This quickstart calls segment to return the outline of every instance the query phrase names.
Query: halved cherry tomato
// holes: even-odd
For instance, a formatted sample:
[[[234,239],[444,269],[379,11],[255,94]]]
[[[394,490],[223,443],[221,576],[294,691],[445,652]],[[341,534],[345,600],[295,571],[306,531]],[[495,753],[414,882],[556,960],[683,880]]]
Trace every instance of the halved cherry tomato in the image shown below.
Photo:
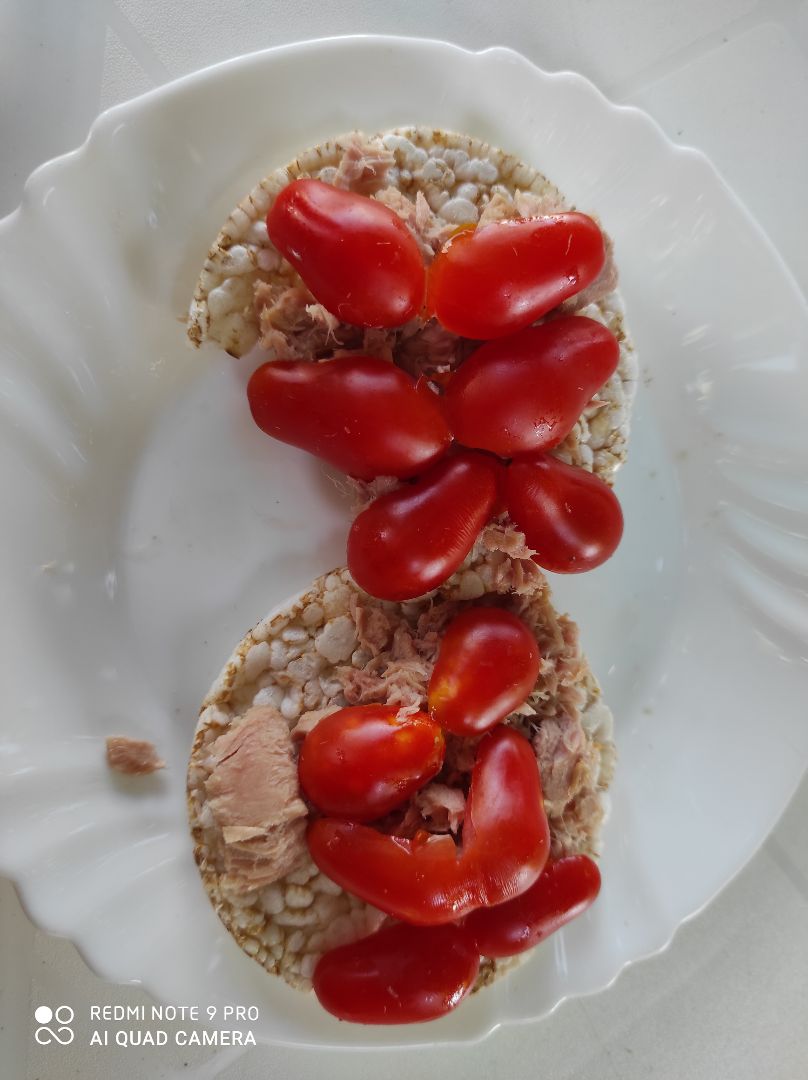
[[[430,714],[437,723],[453,734],[471,736],[481,734],[498,723],[523,702],[534,686],[538,677],[540,658],[536,640],[522,620],[503,608],[473,607],[459,613],[446,629],[429,684],[428,697]]]
[[[424,713],[398,717],[396,706],[370,704],[345,708],[325,717],[307,734],[300,751],[298,766],[301,786],[308,797],[320,811],[332,816],[349,818],[355,821],[370,821],[382,816],[400,804],[438,773],[443,761],[445,747],[441,728]]]
[[[544,217],[497,222],[477,229],[458,232],[432,262],[428,276],[428,309],[445,328],[463,337],[486,340],[515,332],[529,325],[595,280],[604,265],[605,253],[602,233],[595,222],[584,214],[573,212]]]
[[[529,888],[543,869],[549,849],[549,830],[544,810],[537,762],[529,741],[510,728],[501,727],[483,737],[477,753],[464,819],[462,847],[458,848],[450,836],[421,833],[411,840],[383,834],[366,825],[323,817],[310,823],[307,835],[309,849],[315,864],[328,876],[347,890],[399,919],[417,925],[436,925],[456,920],[476,908],[505,902]]]
[[[317,363],[309,361],[277,361],[261,365],[250,378],[247,393],[252,416],[260,428],[270,436],[319,456],[352,476],[367,480],[380,476],[412,477],[441,457],[451,443],[451,434],[443,417],[438,396],[389,362],[369,356],[341,357]]]
[[[366,327],[391,327],[401,325],[417,315],[422,306],[425,292],[425,271],[422,256],[415,238],[398,215],[380,202],[359,194],[339,189],[315,179],[299,179],[287,185],[277,197],[267,217],[268,234],[273,244],[288,260],[320,303],[343,322]]]
[[[474,985],[479,967],[479,954],[473,940],[462,927],[451,925],[436,927],[420,927],[398,924],[384,927],[368,937],[325,953],[316,966],[312,981],[316,996],[325,1009],[342,1020],[368,1024],[386,1024],[422,1022],[444,1015],[456,1007]]]
[[[591,570],[606,561],[616,550],[623,533],[623,516],[619,502],[610,487],[598,477],[581,468],[568,465],[549,455],[536,455],[512,462],[503,475],[502,488],[508,511],[515,525],[524,532],[527,545],[535,550],[534,561],[544,569],[559,573],[575,573]]]
[[[494,958],[514,955],[533,947],[587,909],[595,900],[600,890],[601,880],[599,869],[592,859],[584,855],[575,855],[548,862],[537,881],[526,891],[516,898],[498,906],[478,909],[470,914],[464,922],[465,929],[473,936],[482,955]]]
[[[573,428],[586,404],[615,370],[619,359],[619,345],[613,334],[602,324],[583,316],[565,316],[484,345],[469,356],[450,381],[442,402],[455,438],[464,445],[488,450],[504,458],[557,446]]]
[[[401,601],[419,596],[438,586],[455,571],[471,549],[480,530],[490,516],[497,497],[498,463],[485,455],[466,451],[437,462],[415,482],[378,498],[356,517],[349,533],[347,548],[348,567],[358,585],[373,596],[387,600]]]

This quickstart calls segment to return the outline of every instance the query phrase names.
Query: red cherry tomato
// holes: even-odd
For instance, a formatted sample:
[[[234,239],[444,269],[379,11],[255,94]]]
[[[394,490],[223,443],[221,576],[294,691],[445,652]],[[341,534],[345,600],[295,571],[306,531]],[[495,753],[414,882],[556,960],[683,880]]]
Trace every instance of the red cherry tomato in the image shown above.
[[[544,569],[559,573],[573,573],[591,570],[606,561],[616,550],[623,533],[623,517],[619,502],[610,487],[598,477],[581,468],[568,465],[551,456],[537,455],[512,462],[504,472],[502,490],[510,516],[515,524],[525,534],[526,544],[535,550],[534,561]]]
[[[400,601],[420,596],[441,584],[456,570],[470,550],[480,530],[491,515],[497,496],[498,463],[484,455],[466,451],[435,464],[415,482],[380,497],[357,516],[348,535],[347,553],[348,567],[357,584],[372,596],[387,600]]]
[[[430,681],[428,693],[430,715],[442,727],[457,735],[476,736],[497,724],[525,700],[538,679],[540,658],[536,640],[520,618],[501,608],[474,607],[465,610],[450,623],[444,635]]]
[[[273,244],[291,264],[320,303],[343,322],[366,327],[391,327],[403,324],[420,312],[425,295],[425,271],[422,256],[415,238],[397,214],[376,200],[312,179],[299,179],[287,185],[277,197],[267,217],[268,234]]]
[[[504,458],[557,446],[572,429],[590,399],[616,369],[619,358],[619,345],[613,334],[601,324],[584,316],[565,316],[522,331],[510,337],[485,344],[469,356],[450,381],[442,403],[455,438],[464,445],[486,449]]]
[[[317,363],[309,361],[278,361],[262,365],[251,376],[246,394],[255,423],[268,435],[319,456],[352,476],[367,480],[380,476],[412,477],[443,456],[451,441],[451,435],[443,415],[438,397],[392,364],[378,358],[361,356],[336,358]]]
[[[309,824],[307,840],[314,863],[329,877],[347,890],[395,917],[415,925],[436,925],[456,920],[478,907],[505,902],[529,888],[542,871],[549,849],[549,830],[543,806],[540,778],[535,755],[527,739],[511,729],[502,726],[484,737],[479,746],[466,808],[461,849],[446,835],[419,834],[411,840],[383,834],[366,825],[323,817]]]
[[[300,751],[298,766],[301,786],[312,803],[321,811],[332,816],[350,818],[355,821],[370,821],[382,816],[400,804],[438,773],[443,762],[444,740],[440,727],[423,712],[398,718],[396,707],[384,705],[362,705],[342,709],[324,718],[307,734]]]
[[[470,914],[464,922],[465,929],[473,936],[482,955],[494,958],[514,955],[533,947],[587,909],[595,900],[600,890],[601,880],[597,865],[585,855],[575,855],[548,862],[537,881],[525,892],[516,898],[498,906],[478,909]]]
[[[436,927],[420,927],[398,924],[384,927],[368,937],[325,953],[316,966],[313,977],[313,990],[324,1008],[342,1020],[368,1024],[389,1024],[427,1021],[446,1014],[456,1007],[474,985],[479,970],[479,955],[474,942],[462,927],[451,925]]]
[[[552,216],[501,222],[457,233],[432,262],[428,278],[428,308],[445,328],[464,337],[486,340],[515,332],[529,325],[596,279],[605,262],[603,237],[596,223],[582,213],[565,213]]]

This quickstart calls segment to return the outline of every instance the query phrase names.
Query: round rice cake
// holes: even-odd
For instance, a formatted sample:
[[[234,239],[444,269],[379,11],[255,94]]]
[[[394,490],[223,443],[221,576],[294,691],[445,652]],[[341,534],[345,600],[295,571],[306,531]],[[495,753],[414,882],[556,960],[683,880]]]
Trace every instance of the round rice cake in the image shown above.
[[[374,932],[388,917],[328,879],[311,861],[304,841],[308,809],[297,786],[295,759],[303,736],[325,715],[347,705],[381,702],[412,712],[425,706],[429,679],[443,630],[455,613],[472,604],[495,604],[517,613],[535,634],[542,655],[539,681],[524,705],[505,721],[530,739],[539,764],[554,856],[576,853],[597,854],[614,762],[612,718],[580,648],[576,624],[553,609],[548,585],[518,533],[497,523],[486,527],[463,565],[440,589],[426,597],[398,604],[376,600],[361,591],[344,568],[320,577],[301,596],[266,617],[239,644],[203,702],[188,769],[187,801],[196,859],[206,891],[219,916],[241,947],[267,969],[300,989],[310,989],[312,972],[322,952]],[[234,871],[233,855],[262,842],[248,833],[222,828],[215,811],[213,776],[228,739],[238,738],[240,727],[261,708],[282,731],[280,747],[292,785],[285,796],[291,845],[282,877],[272,881],[276,868],[253,861],[246,876]],[[413,835],[417,829],[456,833],[462,822],[463,805],[477,741],[447,735],[446,760],[440,774],[379,826],[398,835]],[[483,960],[477,989],[516,962]]]
[[[414,375],[443,373],[460,363],[478,344],[445,331],[436,321],[417,318],[399,328],[365,330],[341,322],[316,301],[291,266],[270,243],[264,220],[279,191],[296,178],[311,177],[372,197],[394,210],[415,234],[427,263],[460,225],[550,214],[575,209],[546,177],[517,158],[472,137],[425,127],[405,127],[369,137],[357,132],[320,144],[265,177],[230,214],[208,253],[191,302],[187,332],[195,347],[209,340],[238,358],[258,345],[261,359],[319,359],[358,351],[386,357]],[[637,377],[637,360],[625,323],[611,241],[606,237],[607,261],[597,281],[550,313],[582,314],[608,325],[620,343],[619,367],[585,410],[568,438],[554,452],[563,460],[595,472],[609,482],[626,454],[630,413]]]

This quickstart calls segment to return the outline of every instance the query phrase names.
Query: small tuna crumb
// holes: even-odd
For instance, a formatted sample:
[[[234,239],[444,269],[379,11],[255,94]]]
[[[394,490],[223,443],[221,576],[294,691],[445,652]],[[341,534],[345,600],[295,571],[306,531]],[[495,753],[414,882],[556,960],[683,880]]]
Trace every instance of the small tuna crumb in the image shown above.
[[[128,775],[145,775],[165,767],[165,762],[158,757],[156,747],[151,742],[143,740],[136,740],[123,736],[111,736],[106,739],[106,752],[107,762],[110,768],[117,772]]]

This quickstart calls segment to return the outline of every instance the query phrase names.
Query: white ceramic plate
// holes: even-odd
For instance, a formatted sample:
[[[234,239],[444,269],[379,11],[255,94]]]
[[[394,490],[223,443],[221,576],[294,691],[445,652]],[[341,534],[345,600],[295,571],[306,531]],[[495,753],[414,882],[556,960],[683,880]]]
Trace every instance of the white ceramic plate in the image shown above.
[[[768,242],[702,155],[672,145],[645,114],[612,105],[577,74],[545,74],[508,49],[475,54],[433,41],[359,38],[317,42],[257,54],[204,71],[104,114],[81,149],[36,171],[19,210],[0,225],[0,431],[3,743],[0,747],[0,868],[15,879],[34,920],[75,941],[92,967],[112,980],[141,982],[157,998],[181,1004],[259,1006],[258,1037],[308,1045],[387,1045],[474,1040],[498,1025],[539,1018],[568,996],[600,990],[628,963],[656,951],[739,870],[771,828],[801,777],[808,755],[806,692],[808,465],[808,320],[803,300]],[[626,302],[643,369],[629,463],[618,484],[629,526],[618,556],[596,573],[558,583],[558,602],[574,613],[616,716],[620,758],[603,863],[604,891],[594,910],[541,949],[528,964],[438,1023],[405,1029],[364,1029],[338,1023],[243,955],[220,926],[198,881],[186,828],[183,775],[198,703],[238,638],[274,604],[341,559],[348,512],[313,461],[267,442],[246,417],[243,364],[186,347],[182,322],[199,264],[226,213],[260,176],[328,135],[409,123],[434,124],[487,138],[543,169],[579,207],[596,209],[616,242]],[[104,766],[103,739],[116,732],[154,739],[170,766],[146,781],[115,778]]]

